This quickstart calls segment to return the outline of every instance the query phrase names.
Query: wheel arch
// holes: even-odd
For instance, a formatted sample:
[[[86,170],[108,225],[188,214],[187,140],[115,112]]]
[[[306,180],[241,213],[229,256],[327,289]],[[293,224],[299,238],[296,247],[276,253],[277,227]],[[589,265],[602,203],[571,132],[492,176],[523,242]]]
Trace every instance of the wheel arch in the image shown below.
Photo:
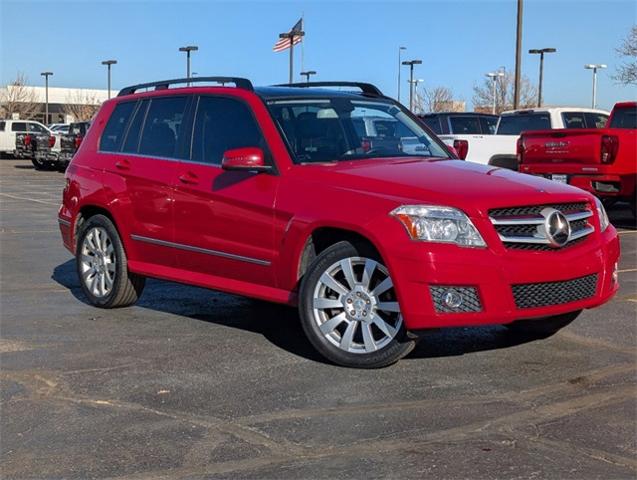
[[[120,239],[121,237],[121,233],[118,227],[118,224],[112,212],[102,206],[94,204],[85,204],[78,209],[77,215],[74,223],[73,232],[73,248],[76,252],[78,234],[83,224],[90,218],[96,215],[103,215],[109,219],[113,224],[118,232],[120,232]],[[125,249],[125,242],[122,237],[122,241]]]

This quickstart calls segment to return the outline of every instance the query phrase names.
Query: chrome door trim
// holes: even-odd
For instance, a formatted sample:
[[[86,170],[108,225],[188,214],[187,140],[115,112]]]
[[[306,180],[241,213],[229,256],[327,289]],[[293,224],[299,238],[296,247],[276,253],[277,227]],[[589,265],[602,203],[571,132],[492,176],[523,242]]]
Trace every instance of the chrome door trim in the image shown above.
[[[259,265],[266,266],[272,265],[270,261],[243,256],[220,251],[214,250],[188,245],[181,244],[152,238],[133,234],[130,235],[131,239],[142,242],[162,246],[188,251],[210,255]]]

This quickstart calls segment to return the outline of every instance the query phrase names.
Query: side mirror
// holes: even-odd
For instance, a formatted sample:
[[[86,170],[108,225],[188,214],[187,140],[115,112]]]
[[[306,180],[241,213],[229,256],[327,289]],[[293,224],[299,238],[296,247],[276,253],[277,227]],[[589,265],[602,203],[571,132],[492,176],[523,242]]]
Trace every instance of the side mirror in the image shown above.
[[[243,148],[240,148],[228,150],[224,153],[221,165],[222,169],[231,171],[232,170],[254,171],[261,172],[270,171],[272,167],[265,164],[264,153],[260,148],[252,147],[247,147]]]
[[[465,160],[468,154],[469,146],[469,142],[466,140],[454,140],[454,144],[453,147],[455,150],[458,156],[461,160]]]

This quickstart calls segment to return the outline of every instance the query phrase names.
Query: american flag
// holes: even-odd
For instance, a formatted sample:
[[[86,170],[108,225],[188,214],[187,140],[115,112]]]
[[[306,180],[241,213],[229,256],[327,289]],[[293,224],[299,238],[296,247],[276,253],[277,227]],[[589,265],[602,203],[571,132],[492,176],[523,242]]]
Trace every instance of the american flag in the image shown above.
[[[294,35],[296,33],[302,31],[303,27],[303,20],[301,17],[292,28],[288,34],[293,34],[293,46],[299,43],[303,40],[301,35]],[[280,52],[290,48],[291,44],[290,37],[280,38],[275,44],[273,48],[273,52]]]

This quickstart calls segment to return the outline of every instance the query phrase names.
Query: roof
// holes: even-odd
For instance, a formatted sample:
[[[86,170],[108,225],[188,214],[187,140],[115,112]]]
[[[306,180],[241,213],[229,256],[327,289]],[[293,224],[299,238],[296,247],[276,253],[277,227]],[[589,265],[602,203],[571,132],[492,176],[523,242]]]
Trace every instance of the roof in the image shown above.
[[[557,113],[561,113],[565,111],[570,112],[587,112],[598,113],[606,115],[609,115],[609,112],[604,110],[598,109],[587,108],[577,107],[536,107],[534,108],[527,108],[502,112],[501,116],[502,115],[508,115],[525,112],[542,113],[549,113],[553,112]]]
[[[289,98],[325,98],[325,96],[354,99],[368,98],[383,99],[386,97],[380,97],[367,95],[355,90],[338,90],[334,88],[323,88],[276,86],[267,86],[263,87],[255,87],[254,91],[257,95],[266,100]]]

